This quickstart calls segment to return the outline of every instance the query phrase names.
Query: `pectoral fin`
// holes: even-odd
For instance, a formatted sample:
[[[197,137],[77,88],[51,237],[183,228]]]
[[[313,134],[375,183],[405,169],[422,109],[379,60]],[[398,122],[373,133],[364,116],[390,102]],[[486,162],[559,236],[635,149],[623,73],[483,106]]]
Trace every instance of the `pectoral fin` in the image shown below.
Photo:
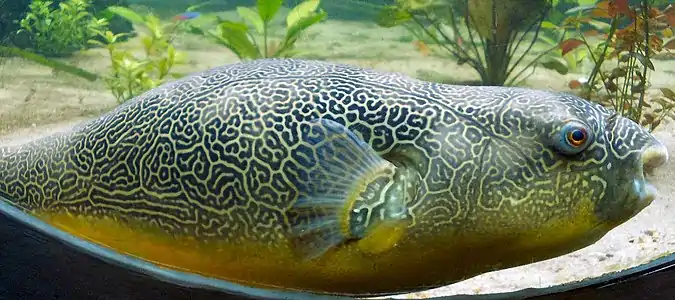
[[[315,165],[309,167],[309,182],[300,188],[304,193],[290,209],[289,213],[299,216],[300,222],[291,228],[291,239],[293,246],[301,252],[303,257],[310,259],[318,257],[335,247],[350,240],[363,240],[363,245],[358,246],[366,252],[376,253],[394,245],[398,235],[394,234],[387,238],[387,232],[397,232],[391,228],[401,228],[400,224],[394,222],[384,223],[371,228],[368,220],[377,217],[370,215],[366,208],[361,214],[360,202],[380,194],[385,185],[393,179],[396,167],[390,162],[381,157],[365,142],[357,137],[355,133],[339,123],[328,120],[317,120],[310,123],[310,131],[302,140],[307,149],[305,155],[310,156]],[[370,239],[371,229],[386,225],[380,231],[374,230],[375,234]]]

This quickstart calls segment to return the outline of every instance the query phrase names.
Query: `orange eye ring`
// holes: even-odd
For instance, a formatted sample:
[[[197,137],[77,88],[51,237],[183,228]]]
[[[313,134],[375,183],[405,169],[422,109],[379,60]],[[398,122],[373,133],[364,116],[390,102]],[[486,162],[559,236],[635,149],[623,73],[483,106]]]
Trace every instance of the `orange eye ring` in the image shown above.
[[[568,144],[574,147],[579,147],[583,145],[584,145],[588,138],[588,134],[584,128],[573,128],[567,132],[566,137]]]
[[[589,127],[585,124],[579,121],[569,120],[558,133],[557,150],[564,155],[575,155],[586,149],[594,137],[594,132],[589,130]]]

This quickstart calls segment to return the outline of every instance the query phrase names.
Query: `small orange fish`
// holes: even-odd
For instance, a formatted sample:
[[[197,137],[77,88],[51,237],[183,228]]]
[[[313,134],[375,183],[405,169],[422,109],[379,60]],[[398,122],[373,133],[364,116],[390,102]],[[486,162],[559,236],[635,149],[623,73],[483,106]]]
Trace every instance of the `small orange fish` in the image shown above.
[[[417,49],[423,56],[429,56],[430,52],[430,50],[428,46],[423,41],[419,40],[415,40],[414,42],[413,40],[413,44]]]

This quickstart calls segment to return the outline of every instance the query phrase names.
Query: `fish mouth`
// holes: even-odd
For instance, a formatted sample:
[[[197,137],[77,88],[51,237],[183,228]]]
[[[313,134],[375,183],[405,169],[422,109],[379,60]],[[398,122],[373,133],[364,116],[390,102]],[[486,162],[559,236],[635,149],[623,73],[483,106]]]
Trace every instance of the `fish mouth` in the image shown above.
[[[657,188],[646,179],[652,175],[656,169],[666,164],[669,158],[668,150],[661,142],[657,142],[647,147],[642,151],[639,166],[639,170],[637,178],[634,179],[633,185],[634,191],[638,199],[639,212],[640,211],[652,203],[655,199],[657,195]]]

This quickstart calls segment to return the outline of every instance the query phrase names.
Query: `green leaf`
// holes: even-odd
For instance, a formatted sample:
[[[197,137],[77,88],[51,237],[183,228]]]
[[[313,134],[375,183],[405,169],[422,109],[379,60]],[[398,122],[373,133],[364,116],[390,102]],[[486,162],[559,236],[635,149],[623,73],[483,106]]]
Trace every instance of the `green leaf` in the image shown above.
[[[539,38],[541,40],[547,44],[552,46],[557,44],[557,41],[549,37],[544,35],[540,35]]]
[[[562,57],[565,60],[568,70],[577,70],[577,68],[580,62],[581,62],[581,58],[580,60],[577,55],[567,55]],[[580,52],[576,52],[575,54],[578,53]]]
[[[191,24],[188,24],[185,29],[187,30],[185,31],[192,34],[201,35],[207,35],[207,34],[204,30],[199,27],[195,26]]]
[[[665,108],[671,107],[673,104],[668,102],[666,99],[668,98],[655,98],[650,100],[660,105]],[[670,100],[669,98],[668,100]]]
[[[540,64],[547,69],[551,69],[557,71],[559,74],[564,75],[568,73],[568,68],[565,61],[559,58],[553,57],[551,57]]]
[[[321,21],[326,16],[326,12],[320,11],[314,15],[298,20],[293,26],[287,29],[286,35],[283,43],[276,52],[279,53],[286,51],[287,48],[291,48],[301,33],[308,28],[313,25]]]
[[[238,23],[227,21],[222,21],[219,25],[221,32],[221,38],[225,40],[229,45],[231,50],[232,50],[241,58],[246,58],[255,59],[261,56],[260,50],[256,46],[249,38],[248,33],[248,26],[243,23]]]
[[[146,28],[151,31],[151,34],[156,38],[162,38],[164,30],[163,31],[162,21],[157,17],[151,14],[146,17],[146,21],[143,23]]]
[[[280,8],[282,4],[283,0],[257,0],[257,4],[258,12],[261,18],[265,24],[269,23],[273,18]]]
[[[16,55],[28,60],[53,69],[71,74],[77,76],[81,77],[90,81],[96,81],[99,77],[98,75],[77,67],[72,65],[66,64],[55,60],[49,59],[45,57],[13,47],[0,46],[0,52],[4,52]]]
[[[185,11],[190,12],[195,11],[200,8],[204,6],[208,5],[214,2],[215,1],[208,1],[194,5],[188,7]]]
[[[159,71],[159,77],[161,78],[168,71],[169,67],[168,60],[167,58],[162,58],[164,59],[160,59],[157,63],[158,66],[157,67]]]
[[[595,5],[593,4],[589,4],[587,5],[582,5],[575,7],[572,8],[566,11],[565,10],[565,14],[571,14],[577,12],[585,11],[586,10],[590,10],[595,8]]]
[[[230,43],[221,36],[224,34],[222,34],[219,29],[218,31],[214,30],[210,30],[206,31],[200,31],[203,35],[212,39],[217,43],[226,47],[235,52],[235,50],[231,48]]]
[[[126,19],[132,23],[141,24],[145,23],[145,18],[144,18],[140,15],[134,11],[128,8],[119,6],[109,6],[103,11],[108,11],[113,13],[121,17]]]
[[[605,22],[594,20],[590,20],[589,24],[595,28],[599,30],[604,32],[609,30],[611,26],[611,25]]]
[[[237,7],[237,11],[240,16],[253,25],[257,32],[262,34],[264,30],[264,23],[259,14],[253,10],[247,7]]]
[[[598,2],[598,0],[578,0],[579,5],[588,6],[593,6],[597,4]]]
[[[660,90],[666,98],[672,101],[675,101],[675,91],[669,88],[660,88]]]
[[[320,0],[306,0],[296,6],[291,10],[287,16],[286,21],[288,28],[292,27],[300,20],[309,17],[314,14],[320,4]]]
[[[87,42],[87,43],[98,46],[102,46],[104,47],[108,45],[109,44],[99,41],[100,40],[89,39]]]
[[[171,45],[170,44],[167,50],[167,66],[168,68],[161,74],[166,75],[169,71],[174,65],[176,57],[176,52],[175,48]]]
[[[550,29],[556,29],[559,27],[551,22],[547,21],[543,21],[540,26],[543,28]]]
[[[377,24],[382,27],[388,28],[397,26],[405,23],[412,19],[412,15],[407,11],[400,9],[395,6],[386,6],[378,15],[377,20]]]
[[[295,23],[293,27],[287,28],[287,32],[286,37],[295,37],[299,35],[303,31],[322,20],[327,16],[326,12],[322,10],[315,14],[299,20]]]
[[[637,59],[643,66],[647,66],[650,69],[654,71],[656,69],[655,68],[652,62],[643,55],[641,53],[633,52],[631,53],[629,53],[625,56],[631,56]]]

